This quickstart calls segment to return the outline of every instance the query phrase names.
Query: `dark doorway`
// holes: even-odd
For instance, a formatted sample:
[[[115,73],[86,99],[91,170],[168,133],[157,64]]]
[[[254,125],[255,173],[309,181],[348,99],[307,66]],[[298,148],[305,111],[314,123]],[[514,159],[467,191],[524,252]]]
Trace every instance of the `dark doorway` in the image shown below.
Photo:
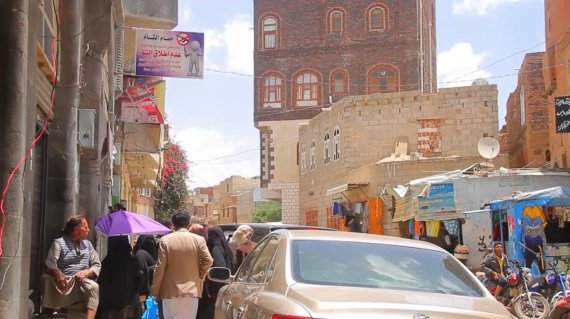
[[[39,309],[41,296],[40,291],[40,282],[44,267],[43,263],[44,253],[44,228],[45,212],[46,190],[47,146],[47,134],[44,134],[38,141],[33,150],[32,161],[33,183],[33,190],[31,224],[30,276],[29,286],[29,290],[33,291],[30,297],[34,304],[34,313],[38,313]],[[36,133],[39,132],[39,126]]]

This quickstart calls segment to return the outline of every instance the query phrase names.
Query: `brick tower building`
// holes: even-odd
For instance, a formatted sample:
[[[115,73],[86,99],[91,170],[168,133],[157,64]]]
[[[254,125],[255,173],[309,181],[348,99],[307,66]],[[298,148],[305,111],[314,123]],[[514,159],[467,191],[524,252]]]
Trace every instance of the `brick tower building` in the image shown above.
[[[421,90],[425,92],[436,92],[436,59],[435,0],[254,0],[255,45],[254,56],[255,81],[254,114],[255,125],[260,130],[261,156],[261,187],[281,189],[283,196],[283,222],[299,222],[294,219],[288,219],[288,212],[298,210],[299,153],[298,138],[299,127],[341,97],[386,92]]]

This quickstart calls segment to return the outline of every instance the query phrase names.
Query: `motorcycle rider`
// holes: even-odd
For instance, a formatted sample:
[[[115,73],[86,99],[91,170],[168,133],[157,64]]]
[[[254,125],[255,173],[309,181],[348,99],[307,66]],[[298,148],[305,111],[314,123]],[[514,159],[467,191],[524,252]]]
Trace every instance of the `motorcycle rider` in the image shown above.
[[[493,252],[485,256],[481,264],[482,270],[490,282],[497,285],[494,295],[496,297],[500,296],[502,290],[507,284],[506,278],[506,274],[508,266],[507,257],[503,252],[503,244],[500,242],[495,242]]]

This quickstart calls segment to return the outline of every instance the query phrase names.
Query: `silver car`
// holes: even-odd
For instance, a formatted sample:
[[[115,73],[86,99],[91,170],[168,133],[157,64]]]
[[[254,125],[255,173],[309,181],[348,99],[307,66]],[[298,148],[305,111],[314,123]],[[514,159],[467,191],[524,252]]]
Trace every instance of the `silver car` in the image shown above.
[[[250,254],[233,277],[226,268],[212,268],[208,275],[211,280],[227,283],[220,291],[217,297],[215,319],[303,319],[318,318],[322,319],[393,318],[418,319],[497,318],[512,319],[512,315],[494,298],[468,269],[455,258],[437,246],[425,242],[367,234],[310,230],[280,230],[265,237]]]

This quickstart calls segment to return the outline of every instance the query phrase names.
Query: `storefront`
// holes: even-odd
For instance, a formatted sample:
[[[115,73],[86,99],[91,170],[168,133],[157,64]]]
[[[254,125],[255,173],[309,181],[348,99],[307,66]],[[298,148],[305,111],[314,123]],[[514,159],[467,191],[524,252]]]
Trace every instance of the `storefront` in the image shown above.
[[[508,198],[490,202],[491,213],[490,217],[493,227],[492,242],[503,241],[508,257],[517,260],[526,266],[532,269],[533,274],[537,275],[546,271],[553,265],[560,271],[566,271],[570,258],[570,225],[568,211],[570,204],[570,188],[560,186],[524,193],[520,193]]]

